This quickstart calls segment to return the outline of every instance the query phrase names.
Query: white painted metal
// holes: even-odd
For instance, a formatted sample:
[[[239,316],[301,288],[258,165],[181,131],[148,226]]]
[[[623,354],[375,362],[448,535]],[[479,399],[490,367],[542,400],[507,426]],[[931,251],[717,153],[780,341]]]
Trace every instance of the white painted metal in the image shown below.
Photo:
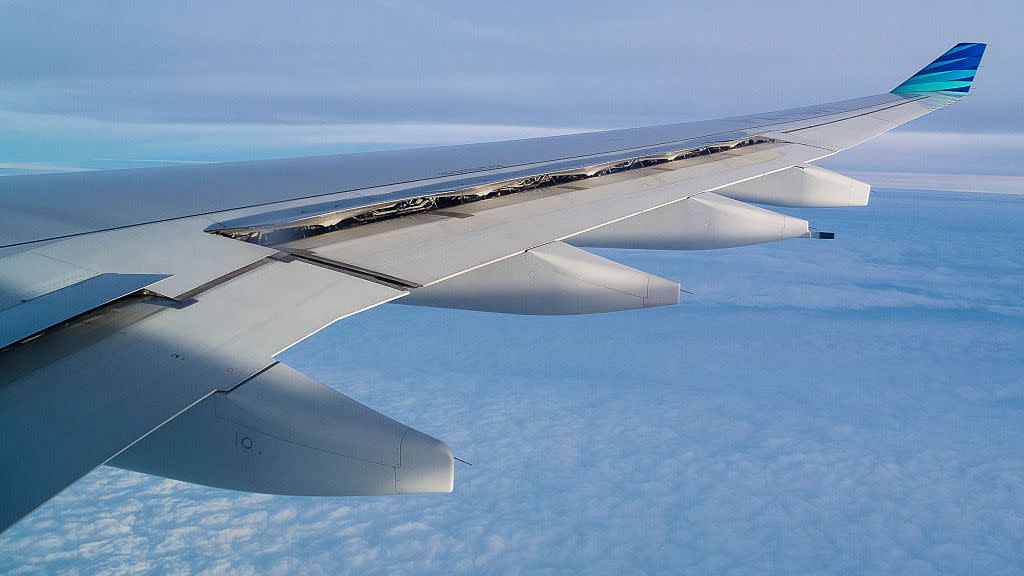
[[[871,185],[846,176],[811,165],[804,165],[791,168],[735,184],[716,190],[718,194],[742,201],[785,207],[833,207],[864,206],[868,204]]]
[[[348,397],[279,363],[232,391],[214,393],[110,461],[110,465],[211,486],[253,492],[300,495],[376,495],[423,492],[450,492],[453,487],[453,458],[450,450],[444,443],[385,416]]]
[[[333,321],[405,294],[397,290],[309,264],[272,262],[199,294],[192,305],[172,308],[154,299],[126,303],[3,351],[0,380],[0,459],[8,473],[0,474],[0,526],[7,526],[80,477],[112,457],[155,428],[214,391],[230,389],[273,363],[273,355]]]
[[[275,250],[204,233],[203,229],[211,223],[210,219],[200,217],[156,223],[146,227],[134,227],[65,239],[34,250],[36,254],[57,259],[101,272],[166,274],[170,277],[150,287],[151,291],[170,297],[174,297],[272,254]],[[97,250],[96,245],[104,245],[104,250]]]
[[[764,135],[787,142],[799,143],[836,152],[856,145],[930,112],[956,101],[957,97],[946,97],[937,94],[932,96],[915,98],[895,105],[866,110],[839,121],[817,123],[811,126],[801,126],[779,130],[763,132]]]
[[[202,232],[212,222],[205,218],[189,218],[74,237],[52,242],[0,259],[0,309],[73,284],[102,273],[162,275],[147,289],[172,298],[275,253],[274,249],[238,241]]]
[[[679,284],[623,265],[560,242],[553,242],[426,287],[412,290],[410,295],[396,302],[403,304],[518,314],[546,315],[588,314],[678,304],[680,289]]]
[[[45,294],[77,283],[99,274],[99,272],[58,259],[28,251],[0,258],[0,311]]]
[[[783,141],[808,145],[835,152],[850,147],[891,129],[898,125],[898,122],[875,117],[870,115],[861,115],[846,120],[841,123],[826,124],[807,129],[802,129],[783,132],[772,132],[767,135]]]

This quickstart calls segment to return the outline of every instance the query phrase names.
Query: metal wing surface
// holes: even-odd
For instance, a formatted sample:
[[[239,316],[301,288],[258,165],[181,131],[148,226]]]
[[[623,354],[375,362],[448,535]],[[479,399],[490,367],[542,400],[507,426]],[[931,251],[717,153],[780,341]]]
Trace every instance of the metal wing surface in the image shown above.
[[[523,314],[584,314],[673,304],[679,300],[679,284],[586,252],[593,246],[677,250],[723,248],[826,233],[812,232],[806,221],[750,204],[782,206],[861,206],[868,202],[869,186],[809,164],[949,104],[967,94],[985,45],[960,43],[890,93],[798,109],[711,121],[464,146],[196,166],[0,178],[0,529],[5,529],[95,467],[106,464],[223,488],[281,494],[348,495],[452,491],[453,458],[449,447],[279,363],[274,356],[334,321],[388,302]]]

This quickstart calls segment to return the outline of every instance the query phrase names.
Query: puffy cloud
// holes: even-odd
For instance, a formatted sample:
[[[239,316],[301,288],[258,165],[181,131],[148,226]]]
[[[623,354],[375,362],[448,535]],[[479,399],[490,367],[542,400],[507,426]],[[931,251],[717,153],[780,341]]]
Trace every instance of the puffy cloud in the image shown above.
[[[288,363],[402,421],[445,440],[473,467],[458,465],[455,494],[372,498],[303,498],[231,493],[103,467],[76,484],[0,537],[0,573],[86,572],[356,574],[573,572],[706,574],[820,573],[1009,574],[1018,571],[1024,548],[1024,430],[1018,425],[1024,408],[1021,306],[1020,217],[1024,207],[1021,197],[879,192],[868,209],[820,212],[820,221],[843,224],[834,243],[803,241],[709,253],[607,253],[630,264],[679,280],[697,293],[679,306],[611,315],[564,318],[530,318],[392,306],[376,309],[338,323],[288,353]]]

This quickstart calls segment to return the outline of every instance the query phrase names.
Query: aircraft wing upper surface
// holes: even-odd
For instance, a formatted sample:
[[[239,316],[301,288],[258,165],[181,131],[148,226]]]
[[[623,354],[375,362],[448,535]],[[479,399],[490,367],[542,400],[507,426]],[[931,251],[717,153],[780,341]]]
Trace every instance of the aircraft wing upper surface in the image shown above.
[[[959,44],[890,93],[807,108],[713,121],[466,146],[212,165],[0,178],[0,460],[0,529],[6,528],[89,471],[104,463],[183,480],[239,490],[289,494],[349,495],[452,491],[453,454],[442,442],[397,422],[275,361],[275,355],[334,321],[386,302],[524,314],[581,314],[676,304],[680,285],[594,255],[583,248],[597,246],[656,249],[722,248],[819,234],[804,221],[746,203],[786,206],[854,206],[867,204],[869,186],[809,164],[955,101],[968,92],[985,45]]]

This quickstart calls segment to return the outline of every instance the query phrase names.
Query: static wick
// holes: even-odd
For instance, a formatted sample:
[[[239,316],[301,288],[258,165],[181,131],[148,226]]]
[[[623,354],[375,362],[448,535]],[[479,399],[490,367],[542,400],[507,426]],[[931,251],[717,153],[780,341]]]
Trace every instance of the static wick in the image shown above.
[[[453,456],[454,459],[467,465],[472,466],[474,466],[472,464],[460,458]]]

